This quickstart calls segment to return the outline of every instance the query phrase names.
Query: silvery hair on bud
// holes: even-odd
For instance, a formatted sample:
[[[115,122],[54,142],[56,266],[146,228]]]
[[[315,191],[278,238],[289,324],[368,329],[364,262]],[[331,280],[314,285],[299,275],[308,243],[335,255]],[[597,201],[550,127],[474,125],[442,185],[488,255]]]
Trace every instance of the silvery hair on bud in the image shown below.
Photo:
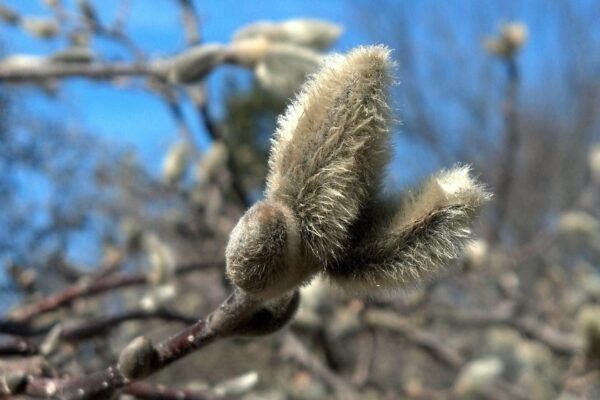
[[[264,201],[253,206],[240,221],[232,233],[226,252],[228,274],[234,283],[247,291],[266,297],[274,297],[308,280],[317,271],[335,266],[349,249],[352,225],[357,221],[359,215],[379,190],[385,166],[390,156],[389,129],[390,121],[387,89],[391,80],[389,50],[381,46],[357,48],[346,55],[338,55],[326,58],[318,72],[307,81],[298,95],[278,122],[269,161],[270,169]]]
[[[417,193],[410,195],[405,201],[389,200],[381,200],[375,205],[366,218],[365,226],[357,226],[354,244],[348,255],[347,260],[329,274],[332,280],[344,287],[360,291],[375,288],[391,288],[428,279],[436,275],[451,261],[459,257],[470,236],[470,227],[480,208],[491,196],[470,174],[469,168],[464,166],[440,172],[428,180]]]

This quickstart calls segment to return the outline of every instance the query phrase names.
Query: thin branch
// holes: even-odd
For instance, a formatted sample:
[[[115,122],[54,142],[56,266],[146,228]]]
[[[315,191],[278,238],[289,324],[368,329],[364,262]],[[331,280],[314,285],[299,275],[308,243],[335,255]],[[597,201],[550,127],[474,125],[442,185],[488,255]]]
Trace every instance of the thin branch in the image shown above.
[[[5,81],[14,83],[62,78],[74,78],[76,77],[94,79],[110,79],[119,77],[134,76],[154,76],[158,78],[162,77],[164,73],[163,68],[157,65],[142,63],[133,64],[129,63],[93,63],[89,64],[81,63],[71,63],[45,62],[39,64],[27,66],[4,64],[0,64],[0,81]]]
[[[343,400],[348,400],[357,399],[357,394],[356,390],[351,384],[340,377],[332,371],[320,360],[310,352],[294,334],[288,332],[284,338],[284,348],[283,353],[287,356],[293,359],[302,365],[318,377],[324,380],[335,392],[338,399]]]
[[[162,309],[152,311],[144,310],[131,310],[108,316],[100,317],[74,325],[66,326],[60,336],[61,340],[72,341],[77,341],[104,334],[109,330],[113,329],[126,322],[156,319],[162,320],[166,322],[179,322],[188,325],[194,323],[196,319],[173,311]]]
[[[28,356],[33,355],[38,353],[38,348],[35,344],[28,340],[21,338],[17,338],[0,343],[0,357],[17,356]]]
[[[245,208],[249,208],[252,204],[246,194],[241,181],[241,175],[240,170],[233,155],[233,150],[226,140],[225,135],[221,127],[215,122],[211,116],[208,108],[206,92],[204,88],[196,90],[189,90],[188,93],[196,108],[200,120],[211,139],[215,142],[221,142],[227,147],[228,151],[227,163],[226,164],[231,180],[232,189],[240,204]]]
[[[571,356],[576,353],[578,346],[578,342],[575,336],[563,333],[530,317],[522,317],[516,316],[511,312],[480,311],[467,313],[444,314],[437,316],[441,319],[464,326],[506,326],[514,329],[526,337],[539,342],[545,345],[552,351],[558,355]]]
[[[36,303],[23,306],[12,311],[9,318],[5,320],[0,320],[0,331],[2,331],[3,324],[13,323],[25,323],[38,316],[48,312],[53,311],[71,304],[78,299],[90,297],[110,291],[119,288],[145,285],[150,283],[147,274],[124,274],[118,273],[101,278],[95,281],[88,281],[80,282],[59,292],[53,294]],[[223,266],[223,260],[216,260],[179,266],[176,270],[176,275],[180,276],[200,270],[204,270],[216,266]]]
[[[519,70],[515,59],[512,57],[506,61],[506,68],[508,80],[505,95],[503,107],[504,125],[505,130],[503,152],[498,175],[496,188],[495,189],[496,205],[490,226],[491,230],[488,235],[488,239],[489,243],[494,244],[500,240],[503,228],[506,220],[509,207],[510,196],[516,169],[517,158],[520,142],[517,107],[519,82]]]
[[[215,399],[223,400],[223,397],[217,397],[208,393],[176,388],[168,387],[161,385],[154,385],[143,382],[133,382],[125,387],[123,393],[131,395],[138,399],[153,400],[217,400]]]
[[[442,343],[439,338],[432,334],[423,330],[418,329],[414,324],[392,312],[379,310],[368,310],[364,316],[365,322],[370,326],[377,328],[384,328],[399,334],[404,337],[410,342],[428,353],[443,364],[454,369],[460,368],[465,362],[461,355],[446,344]]]
[[[182,16],[182,21],[185,29],[186,41],[188,45],[194,45],[200,43],[201,39],[200,36],[199,19],[197,14],[192,0],[178,0],[181,8]]]
[[[299,303],[299,293],[295,292],[278,300],[281,308],[277,311],[262,307],[262,302],[253,298],[241,291],[237,290],[205,319],[198,321],[154,347],[147,339],[141,340],[151,347],[142,349],[144,362],[138,362],[139,353],[128,353],[128,345],[121,354],[120,361],[103,370],[86,376],[60,379],[53,379],[30,377],[21,393],[32,397],[88,400],[107,398],[115,392],[136,380],[144,378],[166,367],[189,354],[217,340],[239,335],[259,336],[269,334],[279,329],[292,318]],[[123,358],[130,355],[134,357],[132,363],[143,366],[143,371],[132,376],[125,365],[129,362]],[[130,345],[141,342],[137,338]]]

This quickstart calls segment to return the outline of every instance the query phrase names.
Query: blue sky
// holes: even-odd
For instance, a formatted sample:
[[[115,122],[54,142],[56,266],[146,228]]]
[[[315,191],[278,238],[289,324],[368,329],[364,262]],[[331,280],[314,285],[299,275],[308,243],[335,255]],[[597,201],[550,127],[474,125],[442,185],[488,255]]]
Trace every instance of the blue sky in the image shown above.
[[[108,140],[133,145],[139,152],[140,158],[156,170],[161,157],[169,143],[177,138],[177,131],[173,121],[161,100],[143,90],[117,87],[83,80],[72,80],[64,84],[58,101],[41,94],[28,97],[28,104],[38,112],[65,122],[69,125],[83,128]],[[214,0],[198,2],[202,23],[203,41],[226,43],[235,30],[245,24],[261,19],[279,20],[301,16],[323,18],[346,25],[350,17],[344,1],[247,1]],[[128,31],[135,42],[145,49],[151,57],[167,56],[181,50],[184,44],[178,8],[173,6],[174,1],[158,0],[147,1],[133,0],[128,25]],[[16,28],[3,28],[6,53],[46,54],[64,47],[64,43],[58,40],[44,41],[33,39]],[[250,76],[247,72],[235,67],[224,67],[209,78],[212,111],[218,115],[220,102],[219,89],[225,75],[234,71]],[[12,6],[28,15],[44,15],[48,10],[37,0],[22,0]],[[107,57],[117,59],[126,55],[119,47],[107,41],[96,41],[95,46]],[[97,2],[102,20],[111,22],[119,0]],[[344,33],[336,48],[342,50],[364,42],[364,38],[350,31]],[[188,121],[194,129],[198,143],[207,145],[207,138],[189,106],[186,110]],[[157,6],[147,6],[152,2]]]
[[[438,43],[431,38],[431,21],[438,17],[449,24],[463,53],[465,48],[473,50],[472,64],[458,58],[455,64],[444,65],[446,79],[467,86],[469,82],[459,82],[470,68],[474,71],[482,63],[494,63],[483,52],[480,43],[483,34],[492,34],[502,21],[519,20],[527,23],[534,39],[525,49],[521,57],[524,85],[534,87],[540,84],[541,71],[551,69],[561,57],[557,52],[556,19],[560,17],[559,3],[539,1],[515,2],[506,7],[505,2],[486,0],[479,3],[469,0],[450,2],[427,0],[401,2],[409,11],[412,19],[424,22],[416,25],[414,37],[423,53],[440,51]],[[170,143],[177,138],[177,130],[172,119],[159,99],[143,90],[127,87],[123,88],[81,80],[72,80],[64,84],[58,101],[41,94],[26,96],[28,104],[38,113],[50,116],[70,126],[79,127],[116,143],[131,145],[137,150],[142,161],[156,172],[163,153]],[[205,42],[227,42],[234,31],[243,25],[262,19],[280,20],[301,17],[323,18],[345,26],[345,31],[332,50],[345,51],[357,45],[381,42],[393,44],[396,38],[387,36],[377,23],[394,24],[393,15],[389,15],[378,1],[354,0],[297,0],[291,1],[259,0],[253,1],[208,0],[196,2],[201,16],[203,38]],[[179,11],[174,0],[131,0],[132,6],[128,23],[128,34],[152,57],[166,56],[181,50],[184,45],[183,31],[180,27]],[[42,41],[31,38],[16,28],[1,28],[6,53],[20,52],[38,54],[45,54],[62,48],[66,44],[58,40]],[[225,67],[212,74],[208,81],[210,90],[212,111],[218,115],[221,103],[220,90],[225,74],[235,71],[239,74],[249,76],[249,72],[233,67]],[[426,153],[421,154],[419,148],[408,142],[397,147],[403,148],[410,147],[411,151],[403,156],[417,177],[441,166],[421,162]],[[42,16],[48,12],[40,0],[20,0],[6,2],[25,14]],[[122,48],[102,39],[93,44],[106,58],[115,59],[127,57]],[[111,22],[118,8],[119,0],[94,1],[104,22]],[[203,145],[207,145],[207,138],[189,105],[186,109],[187,119],[193,128],[197,141]],[[448,113],[449,130],[460,129],[452,104],[440,104],[439,114]],[[399,181],[411,178],[394,169],[393,179]],[[363,16],[366,12],[375,16],[370,26],[366,25]],[[482,3],[486,11],[482,18],[476,13]],[[402,117],[403,104],[397,104],[397,114]],[[74,5],[75,0],[64,0],[67,7]],[[497,67],[493,72],[497,78],[502,71]],[[589,1],[579,0],[582,9]],[[435,93],[436,88],[432,87],[428,92]],[[401,54],[395,53],[402,63]]]

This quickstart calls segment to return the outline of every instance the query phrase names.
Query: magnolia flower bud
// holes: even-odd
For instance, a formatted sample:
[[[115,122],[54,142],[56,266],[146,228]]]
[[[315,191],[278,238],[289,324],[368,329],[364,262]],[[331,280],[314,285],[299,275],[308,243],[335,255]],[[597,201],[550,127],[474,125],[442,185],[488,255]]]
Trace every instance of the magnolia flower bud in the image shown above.
[[[189,49],[176,57],[170,62],[170,66],[168,70],[168,78],[170,82],[183,84],[195,82],[201,80],[217,66],[223,62],[226,56],[225,46],[217,44],[204,44]]]
[[[342,31],[341,26],[330,22],[314,19],[294,19],[281,22],[260,21],[246,26],[237,31],[234,35],[233,42],[253,38],[262,37],[272,42],[278,42],[287,43],[299,46],[312,48],[316,50],[323,50],[329,47],[340,35]]]
[[[558,231],[564,234],[580,235],[597,238],[600,236],[600,221],[590,214],[583,211],[572,210],[563,213],[558,222]]]
[[[588,165],[592,179],[595,184],[600,184],[600,145],[596,144],[590,150],[588,154]]]
[[[510,46],[516,50],[520,49],[524,45],[527,40],[528,33],[527,26],[522,23],[516,22],[504,24],[501,30],[501,36]]]
[[[514,57],[519,49],[524,45],[527,40],[527,28],[523,23],[513,22],[502,25],[498,36],[484,39],[483,45],[489,53],[498,57],[508,59]]]
[[[331,277],[336,283],[359,290],[375,288],[391,288],[411,282],[419,282],[437,274],[448,262],[459,257],[470,236],[470,227],[480,208],[491,196],[470,176],[468,167],[459,167],[448,171],[442,171],[430,179],[417,194],[412,196],[402,204],[395,200],[383,202],[375,207],[373,213],[368,220],[370,224],[352,249],[348,262],[331,271]]]
[[[140,336],[131,341],[121,352],[119,356],[118,368],[125,377],[132,380],[146,377],[150,372],[157,359],[157,353],[150,339]]]
[[[42,18],[38,18],[26,17],[22,22],[23,28],[32,35],[38,37],[46,39],[55,38],[58,34],[60,29],[58,24],[55,20]]]
[[[374,46],[355,49],[345,56],[333,56],[325,61],[321,70],[307,83],[279,121],[269,162],[270,172],[267,178],[266,197],[289,206],[297,217],[306,255],[325,268],[338,262],[349,246],[350,228],[357,220],[361,209],[378,191],[390,153],[389,132],[389,113],[387,88],[391,80],[389,52],[386,48]]]
[[[168,150],[163,162],[162,167],[163,179],[167,184],[172,185],[180,181],[183,177],[186,171],[188,159],[188,152],[187,143],[183,141],[179,141],[172,145]]]
[[[226,165],[228,157],[228,151],[226,145],[220,141],[215,141],[207,152],[203,156],[198,163],[195,169],[195,177],[198,184],[203,185],[211,181],[218,172],[220,170]]]
[[[485,394],[485,390],[491,387],[492,384],[500,378],[504,369],[504,364],[499,358],[493,357],[488,357],[475,360],[466,365],[461,371],[459,376],[456,381],[453,390],[454,395],[458,398],[469,398],[472,396]]]
[[[469,168],[462,167],[440,173],[427,182],[419,193],[403,203],[396,200],[380,200],[379,194],[386,164],[390,157],[389,127],[390,123],[387,88],[391,80],[389,52],[385,47],[357,48],[345,56],[336,56],[326,59],[321,68],[306,84],[279,120],[270,156],[265,199],[252,207],[240,220],[231,235],[226,251],[227,274],[236,285],[253,296],[265,300],[275,298],[307,282],[320,271],[343,287],[358,288],[394,287],[426,278],[439,271],[442,265],[458,257],[469,237],[470,227],[480,208],[491,197],[469,174]]]
[[[388,67],[388,52],[384,47],[358,48],[346,56],[337,56],[325,63],[321,71],[308,83],[280,120],[270,159],[270,169],[265,200],[252,207],[240,221],[232,233],[226,252],[228,274],[234,283],[251,293],[269,298],[274,297],[310,279],[319,269],[336,263],[348,247],[350,225],[357,219],[360,208],[378,187],[388,154],[388,110],[386,89],[389,82]]]
[[[596,363],[600,363],[600,306],[595,305],[593,306],[584,306],[579,312],[577,316],[577,322],[578,332],[581,339],[582,351],[588,360]]]
[[[144,245],[147,252],[150,266],[149,277],[150,282],[155,285],[160,285],[166,283],[173,278],[175,271],[175,257],[172,251],[168,245],[162,241],[154,234],[152,234],[145,236]]]
[[[249,209],[240,220],[232,232],[226,250],[227,275],[239,287],[252,294],[266,298],[274,297],[289,290],[297,285],[306,278],[303,273],[308,271],[310,266],[303,262],[300,258],[300,240],[298,223],[292,211],[284,205],[274,202],[259,202]]]
[[[212,391],[217,397],[241,396],[254,388],[258,382],[258,374],[255,370],[237,377],[220,382],[213,387]]]
[[[227,49],[228,59],[229,59],[236,64],[248,67],[255,67],[264,57],[267,52],[267,49],[273,45],[263,36],[257,36],[259,37],[248,38],[233,42]]]
[[[268,47],[263,59],[259,62],[255,69],[255,74],[262,87],[279,96],[283,97],[287,97],[293,94],[305,80],[306,76],[316,70],[322,57],[314,51],[291,45],[273,45]]]
[[[465,248],[465,260],[469,267],[473,268],[477,268],[483,265],[483,264],[489,256],[489,246],[487,242],[483,239],[479,239],[468,242]]]
[[[39,348],[41,354],[47,357],[53,353],[54,353],[60,343],[61,336],[63,332],[63,328],[61,324],[55,324],[45,337],[41,344]]]

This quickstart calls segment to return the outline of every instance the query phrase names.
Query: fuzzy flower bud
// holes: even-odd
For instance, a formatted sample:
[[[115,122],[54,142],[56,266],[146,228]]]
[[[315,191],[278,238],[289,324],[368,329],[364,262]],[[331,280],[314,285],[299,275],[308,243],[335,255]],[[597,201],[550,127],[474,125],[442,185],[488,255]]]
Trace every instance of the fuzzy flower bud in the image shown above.
[[[234,229],[226,252],[228,276],[243,289],[269,297],[280,294],[309,279],[318,269],[336,263],[348,248],[351,224],[356,221],[361,208],[378,188],[389,153],[387,89],[390,80],[388,50],[382,47],[358,48],[345,56],[335,56],[326,61],[320,71],[308,82],[280,120],[273,144],[265,201],[253,206]]]
[[[380,287],[390,288],[427,278],[441,270],[443,265],[458,257],[469,238],[470,227],[480,208],[491,197],[470,175],[467,166],[439,173],[427,182],[419,192],[407,201],[382,200],[379,194],[386,164],[390,157],[388,87],[391,81],[389,51],[380,45],[355,49],[345,56],[340,55],[327,58],[320,69],[306,84],[279,120],[270,155],[265,199],[248,210],[232,232],[226,251],[227,274],[234,283],[245,291],[264,300],[277,297],[307,282],[318,272],[322,272],[336,283],[344,287],[370,289]]]
[[[224,61],[226,54],[225,47],[218,44],[207,44],[194,47],[177,56],[171,63],[167,73],[169,81],[176,83],[192,83],[200,80],[210,73],[213,69]]]
[[[509,59],[515,56],[517,52],[521,49],[526,42],[528,34],[526,25],[518,22],[505,23],[501,28],[498,36],[484,39],[483,43],[486,50],[491,54],[501,58]]]
[[[466,365],[461,371],[453,389],[453,392],[457,398],[471,398],[478,395],[485,395],[487,389],[500,378],[504,369],[504,364],[499,358],[493,357],[488,357],[475,360]]]
[[[318,67],[322,57],[317,53],[311,50],[291,45],[271,45],[267,50],[263,58],[257,65],[255,69],[255,74],[259,82],[263,88],[281,97],[287,97],[293,94],[301,85],[309,74],[315,71]]]
[[[588,166],[592,179],[595,184],[600,184],[600,145],[596,143],[590,150],[588,154]]]
[[[22,24],[24,29],[33,36],[45,39],[50,39],[56,37],[58,34],[60,29],[58,23],[52,19],[38,18],[28,17],[23,19]]]
[[[294,19],[281,22],[261,21],[246,26],[237,31],[234,35],[234,42],[248,39],[261,37],[273,42],[287,43],[299,46],[312,48],[316,50],[323,50],[329,48],[334,41],[340,36],[342,29],[340,25],[316,19]]]
[[[470,170],[466,167],[459,167],[448,171],[442,171],[427,181],[417,193],[411,196],[403,203],[396,200],[382,201],[374,210],[369,219],[371,225],[353,247],[349,261],[332,272],[331,276],[336,283],[359,290],[375,288],[392,288],[409,283],[422,281],[438,274],[446,264],[460,256],[470,237],[470,227],[480,208],[491,196],[470,175]]]
[[[162,168],[162,172],[165,183],[172,185],[180,181],[185,174],[188,161],[189,151],[187,145],[184,141],[179,141],[172,145],[168,150],[163,161]]]
[[[578,332],[581,339],[582,351],[588,360],[597,364],[600,363],[600,306],[584,306],[579,312],[577,316],[577,322]]]

